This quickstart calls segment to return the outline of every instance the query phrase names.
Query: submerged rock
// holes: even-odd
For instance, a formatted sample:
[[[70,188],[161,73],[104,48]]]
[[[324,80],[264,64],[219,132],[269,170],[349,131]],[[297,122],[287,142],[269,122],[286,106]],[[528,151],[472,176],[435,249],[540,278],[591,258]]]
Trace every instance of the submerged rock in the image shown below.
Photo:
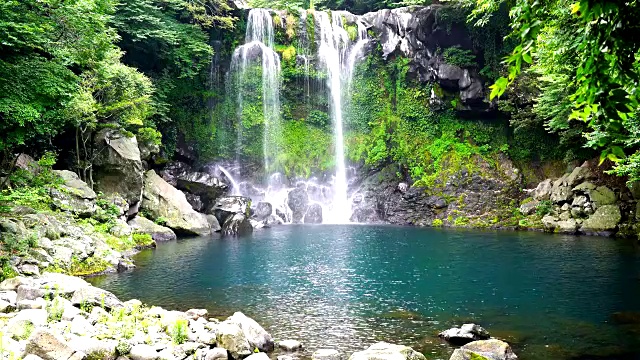
[[[300,341],[294,340],[284,340],[279,342],[278,343],[278,347],[286,351],[294,351],[302,349],[302,344]]]
[[[407,346],[390,344],[385,342],[380,342],[371,346],[366,350],[352,354],[349,360],[426,360],[424,355]]]
[[[497,360],[516,360],[517,356],[513,352],[509,345],[505,342],[495,339],[476,341],[467,344],[458,349],[455,350],[449,360],[474,360],[478,359]]]
[[[473,341],[480,340],[488,339],[490,336],[488,332],[483,328],[476,324],[464,324],[459,328],[455,327],[445,331],[441,332],[438,336],[451,343],[456,344],[465,344]]]

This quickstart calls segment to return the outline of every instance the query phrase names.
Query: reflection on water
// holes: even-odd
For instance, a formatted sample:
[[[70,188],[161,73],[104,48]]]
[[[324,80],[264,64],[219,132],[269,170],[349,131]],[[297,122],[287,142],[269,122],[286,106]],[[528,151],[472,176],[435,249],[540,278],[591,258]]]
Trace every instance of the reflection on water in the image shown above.
[[[163,244],[156,249],[144,252],[135,259],[139,269],[128,273],[97,278],[91,281],[125,299],[138,298],[148,303],[179,309],[203,307],[221,318],[239,310],[255,318],[278,339],[292,338],[302,340],[310,351],[322,347],[335,347],[346,353],[365,348],[375,341],[384,340],[413,346],[435,359],[446,359],[453,349],[435,337],[440,330],[469,321],[478,322],[496,335],[511,341],[522,359],[573,359],[585,354],[604,355],[629,353],[636,360],[640,342],[636,332],[610,323],[610,315],[616,311],[640,311],[640,258],[637,251],[623,247],[609,238],[555,236],[533,233],[459,231],[379,226],[286,226],[257,232],[246,238],[198,238]]]

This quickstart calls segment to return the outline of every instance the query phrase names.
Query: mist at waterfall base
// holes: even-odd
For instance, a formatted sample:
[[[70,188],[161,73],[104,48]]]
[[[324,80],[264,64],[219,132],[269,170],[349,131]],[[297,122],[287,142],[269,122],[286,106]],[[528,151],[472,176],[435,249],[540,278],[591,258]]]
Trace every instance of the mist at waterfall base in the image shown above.
[[[248,93],[243,84],[251,74],[248,70],[250,66],[259,65],[262,70],[262,109],[264,118],[263,141],[263,165],[265,172],[262,184],[253,184],[238,178],[240,171],[233,173],[224,166],[220,170],[232,184],[232,195],[251,197],[253,204],[262,201],[273,204],[273,215],[279,217],[284,222],[291,222],[291,212],[287,204],[288,193],[294,188],[302,187],[307,191],[311,203],[319,204],[323,210],[323,222],[335,224],[349,223],[351,215],[351,207],[348,195],[348,173],[345,158],[343,116],[345,103],[355,66],[365,45],[368,41],[366,27],[360,18],[349,13],[337,11],[331,13],[319,11],[309,12],[303,11],[300,18],[299,58],[304,62],[306,73],[304,88],[308,95],[312,90],[309,85],[309,73],[311,69],[311,59],[317,60],[318,67],[327,74],[326,87],[314,91],[326,91],[333,126],[335,161],[335,174],[329,179],[299,179],[290,183],[284,177],[275,160],[282,151],[282,134],[280,94],[280,59],[274,47],[275,24],[271,9],[251,9],[248,15],[245,42],[234,51],[229,79],[234,79],[237,93],[237,132],[236,157],[234,167],[237,171],[241,166],[241,149],[245,139],[243,132],[243,111]],[[308,16],[313,16],[314,23],[320,30],[314,47],[306,31]],[[346,17],[354,18],[358,29],[357,38],[352,41],[344,25]],[[311,50],[315,47],[317,52]]]

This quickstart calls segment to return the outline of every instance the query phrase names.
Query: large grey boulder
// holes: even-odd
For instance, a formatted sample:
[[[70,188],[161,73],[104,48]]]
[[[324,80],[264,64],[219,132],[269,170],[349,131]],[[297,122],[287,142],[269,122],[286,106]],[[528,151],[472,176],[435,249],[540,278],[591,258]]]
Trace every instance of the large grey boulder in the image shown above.
[[[54,173],[61,177],[64,182],[59,188],[54,188],[50,189],[50,193],[54,207],[63,211],[67,211],[80,216],[90,216],[96,213],[97,209],[95,202],[97,195],[85,182],[81,180],[76,173],[67,170],[59,171],[54,170]]]
[[[468,343],[472,341],[488,339],[490,336],[488,332],[483,328],[476,324],[463,324],[460,328],[454,327],[450,329],[443,331],[438,336],[449,342],[456,344],[464,344]]]
[[[349,360],[426,360],[424,355],[407,346],[390,344],[385,342],[380,342],[371,346],[366,350],[352,354]]]
[[[157,360],[159,357],[159,353],[155,349],[155,348],[149,345],[143,344],[139,344],[134,346],[133,346],[129,354],[130,360]]]
[[[567,176],[567,185],[573,187],[583,182],[592,178],[593,176],[589,168],[585,166],[577,167]]]
[[[142,207],[153,220],[161,218],[165,220],[167,226],[178,233],[192,235],[206,236],[211,234],[211,227],[205,215],[194,211],[186,199],[185,194],[170,185],[152,170],[145,173],[145,181]]]
[[[71,299],[72,305],[79,306],[82,304],[87,304],[95,306],[103,307],[108,310],[110,309],[121,308],[123,305],[121,301],[113,294],[105,290],[92,286],[88,286],[79,289],[74,293]]]
[[[557,204],[567,202],[573,195],[572,191],[572,187],[567,185],[567,179],[568,175],[564,175],[564,176],[555,181],[551,190],[550,199],[553,202]]]
[[[238,324],[229,321],[225,321],[217,325],[216,329],[217,345],[227,350],[235,360],[250,355],[252,352],[252,348],[243,330]]]
[[[301,223],[309,207],[309,197],[307,191],[303,187],[299,187],[289,192],[288,197],[287,203],[292,212],[292,219],[294,223]]]
[[[137,205],[141,200],[143,190],[144,178],[143,179],[144,170],[136,136],[129,137],[118,130],[105,128],[97,132],[95,136],[95,144],[97,156],[93,162],[95,184],[95,188],[105,194],[119,194],[127,201],[131,209],[137,209]]]
[[[246,214],[238,213],[228,217],[222,226],[221,231],[222,235],[241,236],[253,233],[253,227],[250,220],[246,216]]]
[[[199,172],[188,172],[179,175],[177,178],[177,188],[188,192],[192,194],[200,196],[203,201],[207,204],[214,201],[226,193],[228,189],[228,185],[218,178],[207,173]]]
[[[240,312],[236,312],[231,317],[227,318],[225,322],[228,322],[237,325],[241,329],[252,348],[257,348],[261,351],[266,352],[274,351],[274,341],[271,335],[254,320]]]
[[[495,339],[491,339],[489,340],[475,341],[467,344],[458,349],[455,350],[449,360],[475,360],[479,359],[496,360],[517,360],[517,356],[513,352],[509,345],[505,342]]]
[[[304,223],[307,224],[321,224],[323,221],[323,210],[321,205],[316,203],[315,203],[310,206],[309,207],[305,215],[304,219]]]
[[[215,203],[211,205],[207,212],[207,213],[215,216],[220,224],[224,224],[228,218],[236,214],[241,214],[248,215],[250,211],[250,207],[251,199],[240,196],[225,196],[217,199]]]
[[[534,199],[539,201],[550,200],[551,193],[553,186],[552,181],[551,179],[547,179],[540,183],[539,183],[535,190],[534,189],[533,195]]]
[[[596,209],[595,213],[591,215],[588,219],[584,220],[580,231],[586,234],[594,234],[607,236],[612,234],[616,229],[622,218],[620,208],[616,205],[604,205]]]
[[[536,211],[539,204],[540,206],[540,202],[536,200],[533,200],[523,204],[520,206],[519,210],[523,215],[528,216],[534,214]]]
[[[337,350],[333,349],[317,349],[312,355],[312,360],[341,360],[342,356],[341,355]]]
[[[30,336],[26,344],[25,353],[29,354],[33,354],[45,360],[58,360],[62,359],[67,360],[74,354],[74,350],[67,344],[65,340],[61,338],[49,331],[43,328],[37,328]]]
[[[600,186],[588,192],[591,201],[594,203],[595,207],[598,207],[606,205],[612,205],[616,203],[617,197],[615,193],[612,190],[605,186]]]
[[[134,233],[143,234],[147,234],[151,235],[152,239],[157,242],[164,242],[168,241],[175,240],[177,237],[174,231],[166,227],[157,224],[150,220],[143,217],[138,216],[127,223],[133,229]]]
[[[267,202],[259,202],[256,207],[253,213],[253,216],[256,220],[261,221],[265,220],[270,217],[273,213],[273,207],[271,203]]]
[[[117,357],[117,352],[116,348],[119,343],[115,340],[108,340],[110,339],[100,340],[87,336],[73,338],[68,344],[76,351],[86,354],[88,359],[115,360]]]

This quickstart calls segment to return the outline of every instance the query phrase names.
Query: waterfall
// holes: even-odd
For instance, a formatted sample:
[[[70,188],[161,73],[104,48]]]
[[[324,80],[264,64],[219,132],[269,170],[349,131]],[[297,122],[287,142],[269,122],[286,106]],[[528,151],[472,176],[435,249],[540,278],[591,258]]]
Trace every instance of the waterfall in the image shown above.
[[[264,124],[263,139],[263,155],[265,171],[269,172],[273,166],[273,162],[279,151],[282,131],[280,119],[280,59],[274,48],[274,26],[273,19],[269,11],[265,9],[252,9],[249,13],[244,45],[237,48],[233,54],[231,69],[236,76],[238,116],[237,141],[237,162],[239,162],[241,148],[243,144],[242,125],[245,94],[243,90],[243,84],[249,78],[248,70],[252,60],[259,54],[262,61],[262,95]]]
[[[354,69],[358,57],[367,41],[366,27],[359,21],[357,22],[358,30],[358,42],[352,47],[349,35],[344,26],[345,13],[337,11],[332,13],[331,20],[326,12],[315,12],[316,21],[319,25],[320,31],[320,42],[318,55],[327,72],[327,82],[329,89],[330,110],[333,124],[335,151],[335,160],[336,172],[334,180],[334,194],[330,222],[337,223],[344,223],[349,222],[351,211],[347,191],[348,186],[344,148],[343,110],[345,89],[350,87]]]
[[[227,169],[220,165],[217,165],[219,171],[228,179],[231,184],[232,189],[231,190],[231,195],[234,196],[239,196],[241,195],[240,190],[240,188],[238,183]]]
[[[306,181],[297,180],[296,187],[301,186],[308,190],[311,203],[320,204],[323,208],[324,222],[338,224],[350,222],[351,208],[348,196],[348,182],[345,153],[344,113],[348,104],[354,69],[368,42],[367,29],[361,18],[342,11],[326,12],[301,10],[296,44],[297,66],[304,68],[304,75],[297,81],[306,99],[306,110],[311,111],[312,107],[311,100],[313,95],[327,93],[328,103],[333,129],[335,174],[329,186],[322,185],[316,178]],[[232,183],[232,191],[235,196],[247,191],[254,202],[265,201],[273,204],[273,215],[279,214],[284,221],[291,221],[291,211],[287,204],[288,193],[293,189],[273,162],[280,149],[282,130],[280,120],[280,59],[275,50],[274,38],[275,26],[271,11],[263,9],[252,9],[249,14],[244,44],[235,50],[230,73],[235,75],[237,94],[237,153],[236,160],[239,166],[244,141],[242,124],[245,107],[251,105],[249,96],[257,97],[255,84],[258,74],[255,69],[261,68],[262,101],[264,121],[263,146],[266,187],[262,188],[256,187],[248,188],[246,182],[237,183],[223,167],[219,168]],[[318,84],[315,80],[319,77],[316,71],[326,74],[326,80]],[[358,27],[355,35],[353,26]]]

